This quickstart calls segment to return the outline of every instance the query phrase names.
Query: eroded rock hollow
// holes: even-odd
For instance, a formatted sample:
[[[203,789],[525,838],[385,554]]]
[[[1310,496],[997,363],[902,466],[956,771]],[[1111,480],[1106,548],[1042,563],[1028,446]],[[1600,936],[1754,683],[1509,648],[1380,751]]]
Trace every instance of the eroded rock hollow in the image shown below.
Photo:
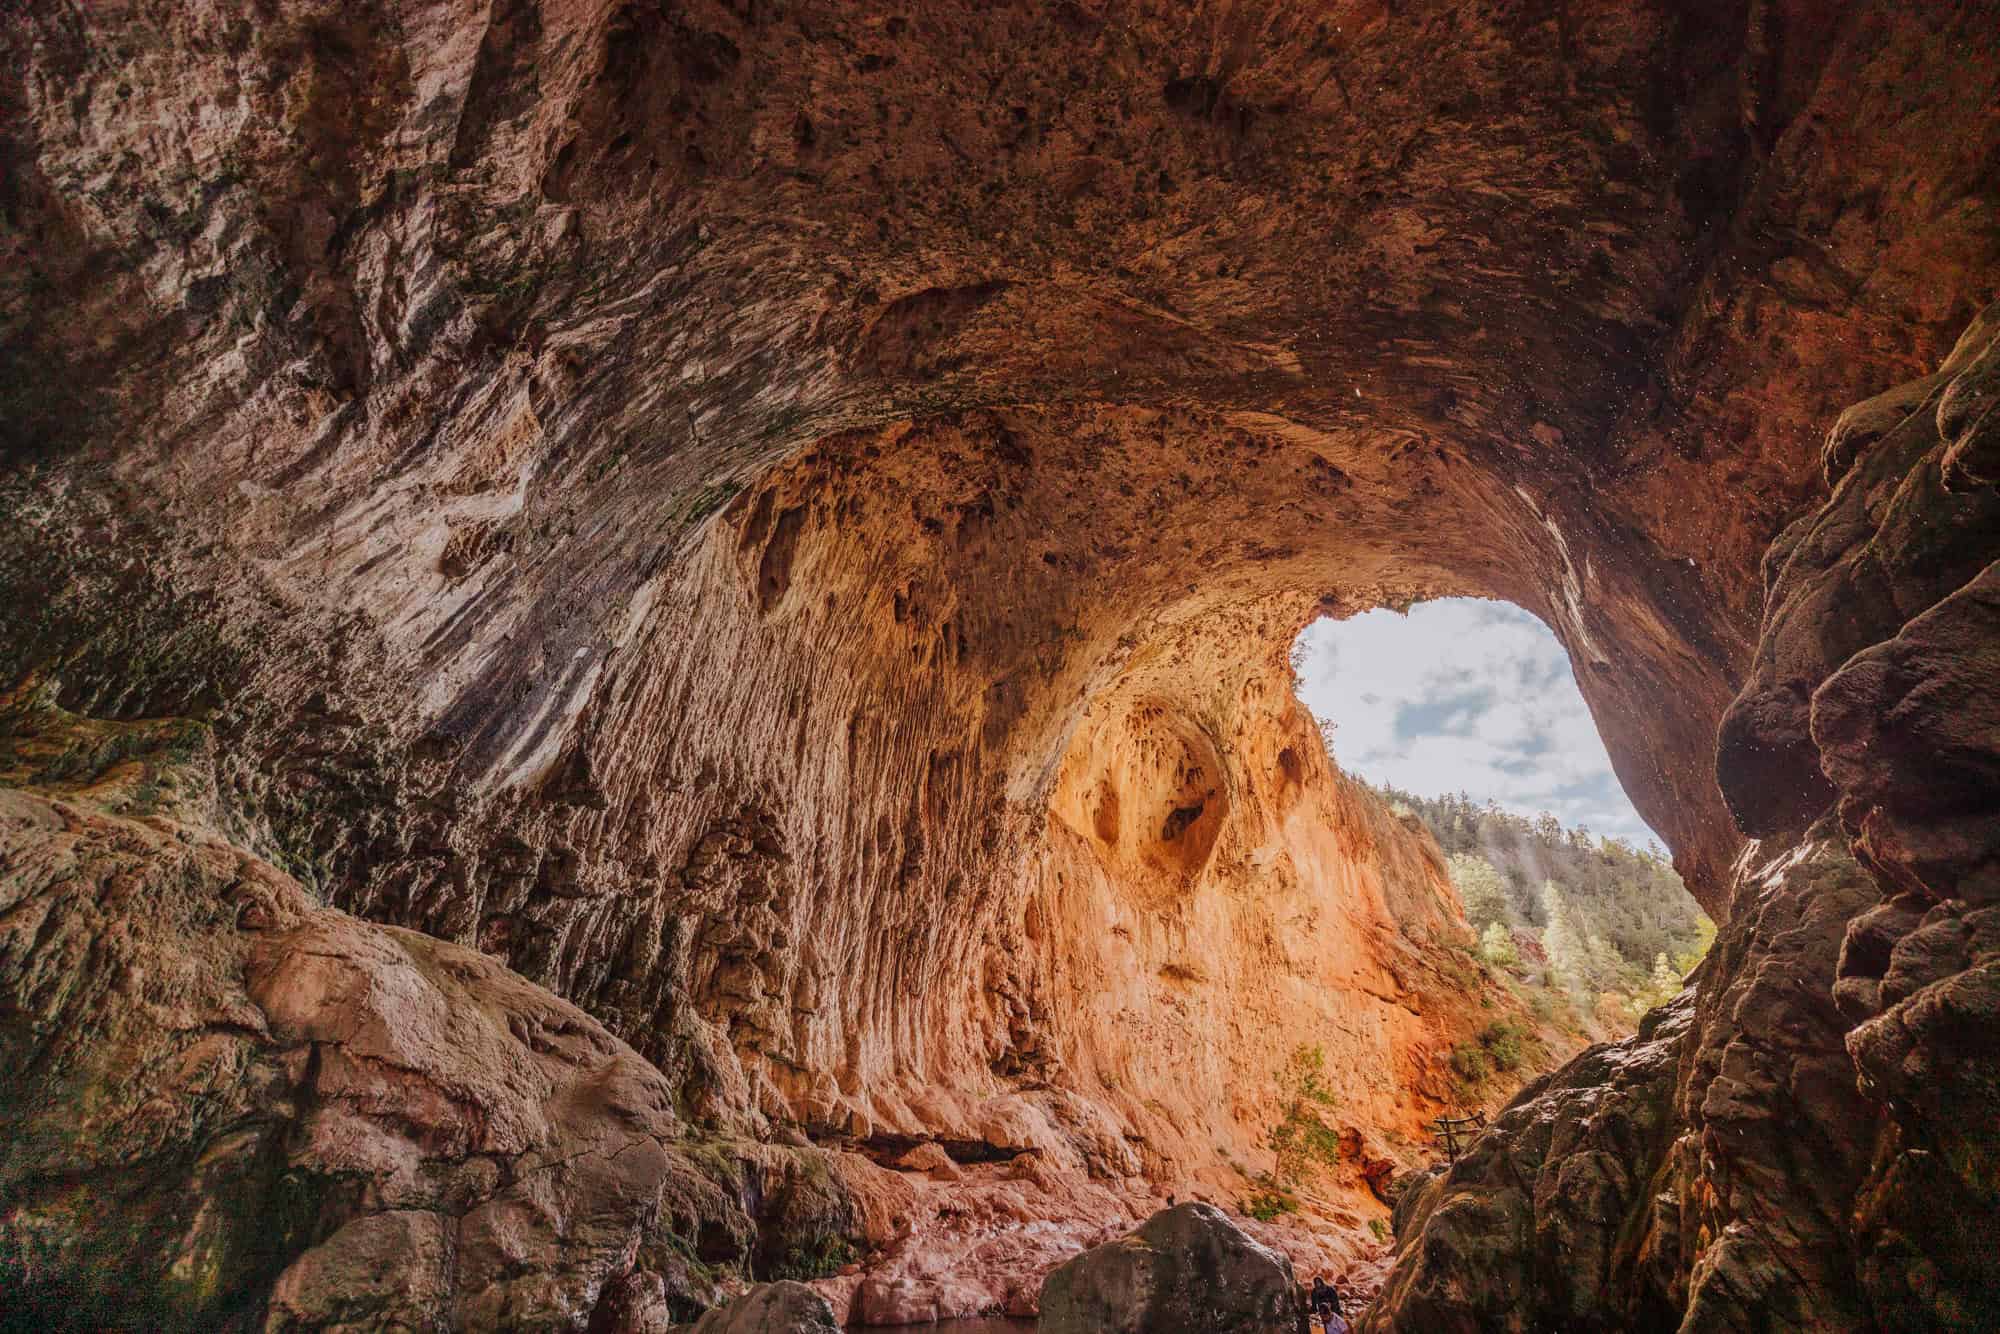
[[[1996,1064],[1991,1043],[1996,760],[1994,290],[2000,262],[2000,11],[1991,5],[1281,3],[920,5],[276,2],[12,8],[0,19],[0,687],[0,1126],[0,1282],[45,1321],[168,1325],[656,1329],[716,1303],[720,1281],[870,1266],[832,1294],[863,1321],[1031,1309],[1042,1272],[1180,1194],[1225,1193],[1271,1120],[1272,1072],[1303,1042],[1323,1046],[1356,1139],[1340,1188],[1360,1235],[1382,1177],[1450,1096],[1440,1058],[1484,1019],[1453,958],[1464,919],[1432,845],[1334,768],[1294,694],[1285,651],[1308,619],[1454,593],[1516,602],[1561,637],[1626,789],[1725,933],[1690,997],[1533,1089],[1449,1176],[1410,1196],[1380,1327],[1975,1326],[1992,1315]]]

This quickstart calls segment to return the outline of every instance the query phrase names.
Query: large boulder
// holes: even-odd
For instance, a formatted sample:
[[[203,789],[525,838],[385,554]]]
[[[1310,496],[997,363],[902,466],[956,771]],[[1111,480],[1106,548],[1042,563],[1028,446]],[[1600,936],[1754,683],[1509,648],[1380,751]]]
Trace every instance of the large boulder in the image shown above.
[[[594,1020],[482,953],[324,908],[296,880],[209,827],[217,783],[207,730],[175,719],[106,725],[0,694],[0,1202],[0,1328],[135,1329],[655,1331],[712,1303],[717,1276],[752,1270],[845,1205],[812,1152],[695,1138],[679,1120],[667,1078]],[[64,755],[74,772],[44,788],[14,785]]]
[[[1190,1202],[1157,1213],[1131,1235],[1083,1253],[1050,1274],[1042,1289],[1040,1334],[1267,1334],[1293,1334],[1300,1322],[1300,1301],[1289,1258],[1252,1240],[1212,1206]]]
[[[829,1303],[809,1286],[793,1280],[756,1286],[738,1299],[704,1314],[694,1327],[694,1334],[838,1334],[839,1329]]]

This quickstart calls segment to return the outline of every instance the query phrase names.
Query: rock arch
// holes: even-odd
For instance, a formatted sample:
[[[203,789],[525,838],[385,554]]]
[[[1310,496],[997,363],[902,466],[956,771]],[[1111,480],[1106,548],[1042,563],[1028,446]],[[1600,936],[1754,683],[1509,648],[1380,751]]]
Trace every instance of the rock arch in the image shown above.
[[[891,1135],[922,1129],[1018,1142],[1035,1127],[977,1125],[993,1090],[1061,1062],[1098,1086],[1055,1135],[1121,1167],[1197,1134],[1104,1085],[1149,1065],[1137,1028],[1080,1021],[1078,977],[1144,1011],[1213,983],[1171,914],[1113,950],[1105,872],[1155,905],[1196,893],[1271,912],[1280,863],[1336,865],[1364,926],[1449,913],[1434,867],[1347,797],[1282,688],[1284,646],[1308,616],[1452,592],[1507,598],[1563,638],[1623,782],[1705,904],[1731,914],[1741,838],[1714,782],[1715,731],[1746,678],[1761,727],[1725,733],[1806,797],[1767,821],[1730,793],[1761,836],[1827,803],[1809,761],[1869,731],[1865,720],[1802,708],[1800,655],[1760,638],[1764,550],[1866,446],[1856,427],[1821,478],[1816,443],[1831,410],[1931,369],[1993,290],[1994,23],[1983,7],[1340,5],[938,7],[897,15],[725,3],[496,5],[484,24],[415,0],[333,11],[300,3],[255,26],[206,13],[10,15],[4,28],[6,135],[6,367],[8,676],[35,674],[75,713],[212,717],[231,828],[356,914],[485,950],[581,1006],[661,1068],[692,1121]],[[1375,1000],[1355,1053],[1416,1048],[1379,958],[1345,961]],[[1912,859],[1881,796],[1865,850],[1886,876]]]

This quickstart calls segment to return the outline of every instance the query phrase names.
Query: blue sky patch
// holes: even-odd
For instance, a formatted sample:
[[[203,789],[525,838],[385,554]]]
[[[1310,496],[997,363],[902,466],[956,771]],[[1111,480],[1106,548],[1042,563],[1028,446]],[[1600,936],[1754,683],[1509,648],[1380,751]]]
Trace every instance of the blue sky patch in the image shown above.
[[[1644,847],[1656,837],[1632,808],[1615,777],[1559,640],[1535,617],[1509,604],[1468,599],[1445,599],[1416,605],[1405,615],[1382,609],[1343,621],[1319,620],[1305,630],[1300,696],[1317,717],[1335,724],[1334,757],[1350,773],[1427,796],[1462,791],[1530,817],[1546,809],[1568,826],[1582,825]]]

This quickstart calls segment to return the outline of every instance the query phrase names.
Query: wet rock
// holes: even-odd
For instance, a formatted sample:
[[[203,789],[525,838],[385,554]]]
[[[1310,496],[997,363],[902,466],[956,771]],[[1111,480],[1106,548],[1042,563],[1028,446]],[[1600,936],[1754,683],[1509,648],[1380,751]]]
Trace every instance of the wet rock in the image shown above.
[[[1651,1216],[1655,1180],[1675,1135],[1673,1104],[1679,1062],[1693,1023],[1691,995],[1649,1016],[1638,1035],[1622,1044],[1596,1047],[1523,1091],[1455,1163],[1409,1185],[1396,1205],[1394,1223],[1399,1260],[1385,1289],[1360,1326],[1370,1330],[1417,1329],[1448,1331],[1627,1328],[1637,1308],[1628,1302],[1632,1276],[1628,1237]]]
[[[747,1293],[706,1314],[694,1325],[691,1334],[838,1334],[839,1327],[826,1300],[801,1282],[784,1281],[756,1286]]]
[[[1159,1212],[1129,1236],[1096,1248],[1051,1272],[1042,1290],[1040,1328],[1048,1334],[1203,1334],[1224,1329],[1249,1334],[1295,1334],[1302,1305],[1289,1260],[1251,1240],[1214,1207],[1191,1202]]]

